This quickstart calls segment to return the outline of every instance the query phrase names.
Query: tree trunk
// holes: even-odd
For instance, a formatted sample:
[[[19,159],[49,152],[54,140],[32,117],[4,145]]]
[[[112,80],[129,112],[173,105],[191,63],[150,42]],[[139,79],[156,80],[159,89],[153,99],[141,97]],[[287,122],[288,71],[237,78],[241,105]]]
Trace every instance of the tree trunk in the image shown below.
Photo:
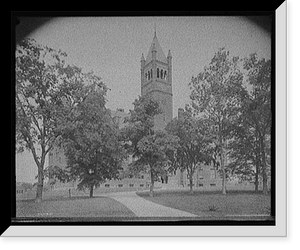
[[[90,192],[89,197],[92,198],[93,198],[93,190],[94,192],[93,183],[90,187]]]
[[[192,177],[194,176],[190,175],[189,180],[190,189],[189,193],[192,194],[193,194],[193,178]]]
[[[150,185],[150,197],[153,197],[154,195],[154,175],[152,169],[150,171],[151,184]]]
[[[268,182],[267,177],[266,168],[266,164],[265,153],[263,149],[262,154],[262,162],[263,160],[262,168],[263,184],[263,194],[267,195],[268,193],[267,180]]]
[[[37,187],[37,189],[35,202],[40,203],[38,202],[42,202],[43,185],[44,184],[39,184],[38,182]]]
[[[255,192],[256,192],[260,191],[258,190],[259,184],[258,176],[258,172],[256,172],[255,177]]]
[[[267,180],[268,182],[267,178],[267,175],[265,169],[263,171],[263,194],[267,195],[268,193]]]
[[[261,152],[262,160],[261,158],[262,164],[262,168],[263,184],[263,194],[268,194],[267,181],[266,164],[265,148],[264,145],[264,138],[261,134],[260,136],[260,144]]]
[[[225,195],[226,195],[226,174],[224,160],[224,150],[222,146],[221,151],[221,163],[222,179],[222,194]]]
[[[260,163],[256,162],[256,166],[255,181],[255,192],[258,192],[259,190],[259,164]]]
[[[43,189],[44,174],[43,173],[43,166],[38,166],[38,180],[37,184],[36,197],[35,202],[39,202],[38,203],[42,201]]]

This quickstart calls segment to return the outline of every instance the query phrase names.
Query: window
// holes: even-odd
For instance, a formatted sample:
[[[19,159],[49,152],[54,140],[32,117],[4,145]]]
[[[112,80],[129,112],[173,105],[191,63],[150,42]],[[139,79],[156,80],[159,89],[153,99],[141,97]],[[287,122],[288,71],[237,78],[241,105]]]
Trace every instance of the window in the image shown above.
[[[200,168],[198,174],[198,179],[204,179],[203,176],[203,170],[204,169]]]
[[[213,167],[211,170],[210,168],[210,179],[216,179],[216,171]]]
[[[161,69],[160,74],[161,79],[163,79],[163,69]]]
[[[134,184],[129,184],[129,187],[134,187]]]
[[[140,184],[140,187],[144,187],[144,184]]]
[[[215,183],[211,183],[210,186],[216,186],[216,184]]]
[[[110,185],[109,184],[105,184],[105,187],[110,187]]]
[[[159,78],[159,68],[157,68],[157,78]]]
[[[123,184],[118,184],[118,187],[123,187]]]
[[[203,183],[199,183],[198,185],[199,187],[203,187]]]
[[[152,80],[153,76],[153,72],[151,68],[150,73],[150,77]]]
[[[166,77],[167,75],[167,71],[165,69],[164,74],[164,79],[168,78]]]

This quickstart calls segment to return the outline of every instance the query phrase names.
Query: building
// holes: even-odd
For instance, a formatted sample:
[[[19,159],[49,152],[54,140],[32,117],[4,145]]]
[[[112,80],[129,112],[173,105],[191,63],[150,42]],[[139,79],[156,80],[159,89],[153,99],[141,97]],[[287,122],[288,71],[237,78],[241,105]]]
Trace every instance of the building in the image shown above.
[[[16,182],[16,194],[23,194],[33,189],[33,185],[29,183],[21,182]]]
[[[144,56],[142,53],[141,62],[141,96],[148,96],[159,103],[162,110],[162,114],[157,115],[154,120],[154,130],[163,130],[166,126],[172,119],[173,110],[172,89],[172,58],[170,50],[169,51],[167,57],[165,55],[160,45],[155,32],[154,37],[145,60]]]
[[[173,118],[173,105],[172,82],[172,57],[170,49],[166,57],[159,42],[155,31],[154,36],[145,60],[144,54],[142,54],[140,62],[141,68],[141,96],[148,96],[159,103],[162,113],[158,115],[154,118],[154,130],[164,130],[166,126]],[[200,164],[193,177],[193,184],[194,188],[206,190],[220,190],[222,186],[222,180],[216,168],[212,165],[208,165]],[[110,180],[100,185],[100,188],[109,189],[141,189],[149,187],[150,181],[149,173],[142,173],[136,178],[124,178],[120,180]],[[156,186],[163,186],[166,188],[185,188],[189,187],[189,179],[186,172],[178,169],[174,172],[162,177],[159,182],[156,182]],[[49,154],[49,166],[58,166],[62,168],[66,167],[66,158],[62,148],[54,148]],[[123,109],[119,109],[111,112],[112,121],[120,128],[125,127],[124,120],[129,114],[125,113]],[[49,180],[50,185],[52,190],[63,189],[74,189],[78,185],[74,182],[66,183],[53,182],[51,185],[51,180]],[[178,109],[178,118],[182,117],[183,109]],[[132,160],[130,157],[124,164],[124,169]]]

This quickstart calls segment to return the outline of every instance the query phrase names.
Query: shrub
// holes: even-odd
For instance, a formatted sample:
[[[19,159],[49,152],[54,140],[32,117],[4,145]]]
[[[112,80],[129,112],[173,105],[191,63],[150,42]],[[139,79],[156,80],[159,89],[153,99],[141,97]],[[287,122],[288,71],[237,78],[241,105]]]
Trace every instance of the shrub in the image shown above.
[[[217,211],[218,209],[219,208],[215,205],[213,204],[209,206],[209,211]]]

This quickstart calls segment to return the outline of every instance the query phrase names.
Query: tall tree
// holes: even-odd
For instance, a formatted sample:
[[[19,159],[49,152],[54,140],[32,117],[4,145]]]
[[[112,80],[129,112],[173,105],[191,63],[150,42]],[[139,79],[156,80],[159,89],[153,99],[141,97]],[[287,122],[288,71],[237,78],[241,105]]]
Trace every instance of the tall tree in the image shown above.
[[[178,146],[178,141],[177,137],[175,137],[163,131],[155,131],[155,134],[145,136],[139,141],[137,145],[138,153],[138,157],[134,163],[133,162],[133,167],[138,168],[143,171],[146,171],[150,173],[150,196],[153,197],[154,193],[154,183],[158,178],[160,176],[164,175],[168,168],[170,163],[170,160],[168,156],[174,152]]]
[[[234,126],[233,137],[229,144],[229,154],[230,162],[228,168],[230,175],[237,177],[241,180],[254,181],[255,185],[255,191],[258,192],[260,177],[261,177],[260,148],[257,133],[250,127],[246,124],[242,123],[242,119],[238,120],[240,121],[235,128]]]
[[[195,77],[193,77],[190,83],[191,93],[190,97],[192,101],[192,108],[194,112],[208,119],[211,125],[215,146],[220,155],[220,165],[222,176],[222,193],[226,195],[226,177],[225,160],[227,148],[227,141],[230,137],[231,125],[238,116],[241,103],[241,96],[240,92],[244,91],[242,86],[243,76],[239,68],[239,57],[230,57],[229,52],[222,48],[215,54],[208,66],[204,67],[204,70]]]
[[[255,53],[244,59],[244,67],[247,71],[247,83],[249,87],[246,95],[243,96],[242,116],[241,117],[244,124],[254,131],[254,134],[257,139],[256,147],[258,148],[259,157],[259,161],[261,165],[263,184],[263,193],[267,194],[268,190],[267,186],[268,178],[268,170],[269,166],[268,161],[268,155],[270,152],[270,143],[272,122],[271,99],[271,60],[259,59]]]
[[[119,131],[118,127],[114,124],[109,110],[105,108],[105,101],[106,87],[95,79],[93,83],[84,87],[84,101],[77,105],[73,112],[73,116],[70,120],[70,124],[64,128],[62,135],[64,147],[67,159],[67,168],[70,179],[78,182],[78,190],[90,189],[90,197],[93,197],[94,189],[107,180],[118,178],[119,172],[123,160],[125,155],[121,144]]]
[[[189,179],[190,193],[193,194],[193,177],[196,170],[200,165],[202,163],[209,164],[212,160],[210,147],[212,140],[211,135],[206,134],[205,123],[204,119],[197,119],[187,110],[180,113],[180,117],[173,119],[167,126],[166,130],[171,134],[179,138],[179,145],[177,149],[176,153],[172,159],[176,169],[178,167],[181,171],[186,170]]]
[[[169,162],[168,155],[171,155],[171,152],[175,150],[177,146],[177,138],[162,131],[154,131],[154,117],[161,113],[158,102],[146,97],[140,97],[134,101],[134,109],[130,111],[130,116],[126,121],[127,125],[124,129],[123,134],[126,144],[127,152],[133,156],[133,161],[130,167],[132,173],[147,172],[150,174],[150,196],[153,196],[154,183],[158,176],[165,172],[165,168],[167,168]]]
[[[38,177],[36,199],[38,202],[42,200],[42,196],[44,176],[43,174],[46,156],[51,149],[56,139],[59,135],[57,128],[58,118],[62,108],[63,104],[60,98],[61,90],[59,86],[61,82],[60,76],[60,72],[64,70],[66,54],[60,51],[56,51],[46,46],[39,45],[33,39],[27,39],[20,42],[16,49],[16,132],[17,152],[23,152],[25,149],[30,151],[37,166],[38,172]]]

